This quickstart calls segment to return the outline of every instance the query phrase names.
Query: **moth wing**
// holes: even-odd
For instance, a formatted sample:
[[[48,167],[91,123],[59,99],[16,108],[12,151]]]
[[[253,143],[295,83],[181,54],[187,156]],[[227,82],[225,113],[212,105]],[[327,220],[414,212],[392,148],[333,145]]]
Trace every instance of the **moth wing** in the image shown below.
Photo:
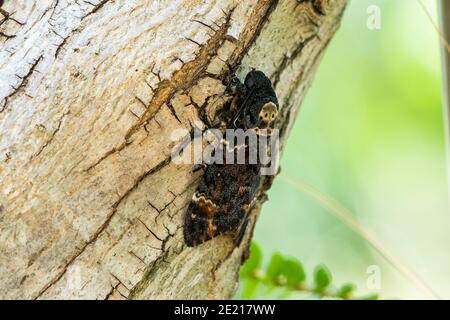
[[[216,181],[206,184],[202,181],[190,204],[186,213],[184,229],[184,238],[188,246],[195,246],[226,232],[240,230],[247,217],[253,199],[259,184],[259,171],[248,165],[211,165],[216,167],[209,170],[216,172]],[[211,179],[211,176],[205,173],[204,179]]]

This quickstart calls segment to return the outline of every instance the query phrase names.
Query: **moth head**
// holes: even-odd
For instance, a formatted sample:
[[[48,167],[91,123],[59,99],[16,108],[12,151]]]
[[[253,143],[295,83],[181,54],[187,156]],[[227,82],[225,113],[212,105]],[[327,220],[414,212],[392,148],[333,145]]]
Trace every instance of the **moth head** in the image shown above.
[[[275,103],[271,102],[266,102],[262,107],[259,113],[259,120],[263,127],[267,128],[274,122],[278,115],[278,108]]]

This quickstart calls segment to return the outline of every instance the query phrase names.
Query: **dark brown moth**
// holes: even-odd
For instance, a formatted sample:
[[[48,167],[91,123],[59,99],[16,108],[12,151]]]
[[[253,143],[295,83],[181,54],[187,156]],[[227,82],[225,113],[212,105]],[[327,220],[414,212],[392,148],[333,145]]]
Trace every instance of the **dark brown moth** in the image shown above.
[[[184,228],[184,238],[187,246],[195,246],[226,232],[233,232],[237,243],[240,242],[248,222],[248,216],[260,182],[261,170],[261,165],[247,163],[241,164],[211,164],[206,166],[204,174],[186,212]],[[227,119],[228,128],[254,130],[256,134],[260,134],[261,129],[271,130],[278,113],[278,101],[270,80],[263,72],[254,70],[248,73],[243,84],[235,75],[232,75],[228,87],[233,97],[229,110],[232,116]],[[240,145],[236,144],[231,152],[235,152],[241,148],[245,148],[245,155],[249,153],[251,147],[245,142]]]

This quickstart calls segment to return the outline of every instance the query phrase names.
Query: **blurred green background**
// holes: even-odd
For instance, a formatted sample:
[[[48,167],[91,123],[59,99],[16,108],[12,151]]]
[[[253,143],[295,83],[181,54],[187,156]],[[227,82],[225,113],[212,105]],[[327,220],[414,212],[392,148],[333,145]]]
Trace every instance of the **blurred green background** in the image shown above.
[[[448,198],[444,127],[441,106],[441,73],[439,37],[423,9],[416,0],[352,0],[346,12],[341,28],[329,47],[297,119],[282,159],[282,171],[269,193],[269,201],[265,204],[255,231],[255,240],[263,249],[266,259],[276,251],[299,259],[310,274],[316,265],[322,263],[329,267],[337,285],[350,281],[357,285],[359,292],[377,292],[383,298],[427,298],[426,292],[420,288],[403,273],[398,271],[362,238],[333,216],[316,201],[287,182],[285,178],[307,183],[333,198],[351,211],[360,224],[369,230],[397,260],[412,270],[440,296],[450,298],[450,220]],[[381,30],[367,29],[367,9],[371,4],[381,7]],[[367,268],[372,265],[379,266],[381,271],[381,289],[375,290],[367,287]],[[434,1],[423,0],[425,5],[437,21]],[[258,297],[268,297],[261,293]]]

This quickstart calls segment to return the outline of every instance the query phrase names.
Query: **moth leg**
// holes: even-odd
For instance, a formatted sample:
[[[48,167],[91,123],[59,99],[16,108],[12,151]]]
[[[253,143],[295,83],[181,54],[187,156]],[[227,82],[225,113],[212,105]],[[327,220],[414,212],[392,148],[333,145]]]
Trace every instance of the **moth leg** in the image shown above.
[[[247,91],[247,89],[245,85],[240,80],[237,76],[236,74],[232,73],[230,76],[231,78],[227,86],[225,91],[230,94],[240,96],[242,97],[246,95]]]
[[[242,114],[246,115],[249,107],[251,106],[252,101],[254,94],[254,90],[249,90],[247,86],[245,85],[244,85],[246,89],[245,98],[242,103],[241,103],[235,116],[232,122],[235,128],[238,128],[237,123],[237,121],[241,115]],[[246,126],[246,120],[244,120],[245,124]]]
[[[229,75],[230,79],[227,84],[225,92],[230,93],[234,95],[236,94],[243,95],[245,94],[246,88],[245,86],[240,80],[237,76],[235,72],[236,69],[239,68],[240,64],[239,64],[233,68],[230,63],[226,60],[226,64],[227,66],[229,71]]]
[[[238,96],[234,96],[232,100],[230,105],[230,109],[232,112],[236,112],[238,110],[238,106],[239,98]]]
[[[232,121],[234,127],[237,128],[238,128],[237,122],[241,114],[246,114],[248,107],[249,106],[245,103],[241,105]]]

